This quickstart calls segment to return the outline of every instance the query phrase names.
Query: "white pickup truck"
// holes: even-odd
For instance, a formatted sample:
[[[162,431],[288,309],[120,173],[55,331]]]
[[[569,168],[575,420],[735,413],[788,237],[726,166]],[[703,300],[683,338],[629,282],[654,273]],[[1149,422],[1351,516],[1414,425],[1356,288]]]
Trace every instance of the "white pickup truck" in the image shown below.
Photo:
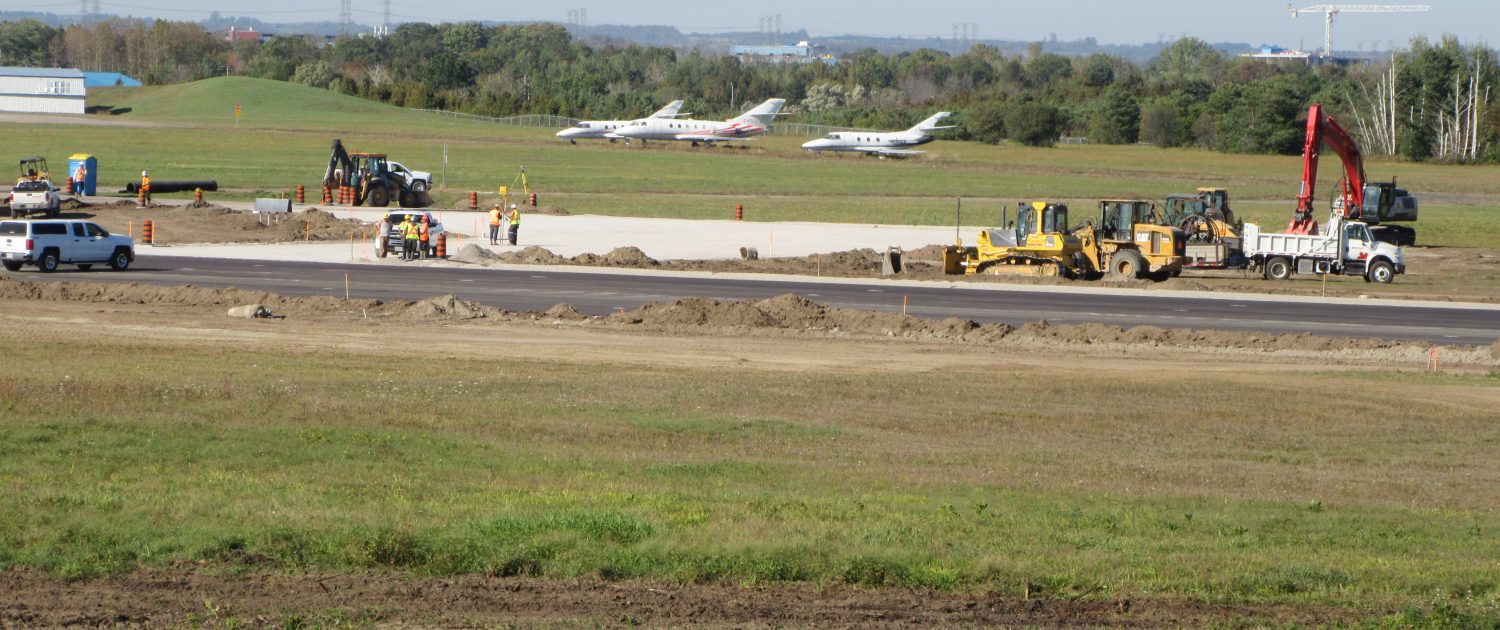
[[[10,201],[11,215],[16,218],[32,213],[41,213],[51,217],[56,217],[60,211],[61,192],[50,180],[42,179],[24,179],[16,183],[11,192]]]
[[[104,263],[117,272],[128,268],[134,258],[133,241],[128,236],[112,235],[93,222],[76,220],[0,220],[0,262],[6,270],[17,271],[27,264],[34,264],[42,272],[56,271],[60,264],[73,264],[82,270],[87,270],[97,263]]]
[[[1251,266],[1261,268],[1266,279],[1285,280],[1298,273],[1361,275],[1368,282],[1391,283],[1396,275],[1405,273],[1403,250],[1400,246],[1378,241],[1373,237],[1368,225],[1362,222],[1344,220],[1335,215],[1328,225],[1327,233],[1310,235],[1278,233],[1262,233],[1258,224],[1245,224],[1243,234],[1243,251]]]

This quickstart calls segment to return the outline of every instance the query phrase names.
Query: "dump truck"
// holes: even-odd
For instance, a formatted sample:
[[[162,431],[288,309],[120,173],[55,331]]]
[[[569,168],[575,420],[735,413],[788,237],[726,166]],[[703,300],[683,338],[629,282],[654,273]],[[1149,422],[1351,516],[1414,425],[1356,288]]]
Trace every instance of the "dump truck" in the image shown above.
[[[1256,224],[1246,224],[1244,232],[1244,253],[1252,268],[1259,268],[1267,280],[1286,280],[1297,274],[1320,274],[1362,275],[1367,282],[1391,283],[1396,275],[1405,273],[1404,254],[1401,246],[1378,240],[1366,222],[1345,219],[1335,215],[1328,225],[1328,232],[1323,234],[1266,233]]]

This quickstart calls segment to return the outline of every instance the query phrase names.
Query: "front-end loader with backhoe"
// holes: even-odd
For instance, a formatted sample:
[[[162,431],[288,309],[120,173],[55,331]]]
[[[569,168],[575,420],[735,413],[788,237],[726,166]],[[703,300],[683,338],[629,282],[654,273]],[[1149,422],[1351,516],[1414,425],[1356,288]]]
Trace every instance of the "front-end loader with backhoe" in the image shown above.
[[[433,205],[425,186],[409,180],[391,168],[385,154],[371,153],[347,152],[339,139],[334,139],[325,173],[324,185],[332,189],[346,187],[353,190],[353,206],[387,207],[393,200],[401,207],[415,208]]]

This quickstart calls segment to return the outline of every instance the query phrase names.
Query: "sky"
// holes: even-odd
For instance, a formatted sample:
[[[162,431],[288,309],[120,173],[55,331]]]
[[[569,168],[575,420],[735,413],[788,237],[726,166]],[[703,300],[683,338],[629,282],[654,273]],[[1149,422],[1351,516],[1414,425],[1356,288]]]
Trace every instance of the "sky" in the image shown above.
[[[1320,49],[1323,37],[1323,13],[1303,14],[1293,19],[1284,0],[951,0],[935,5],[907,0],[822,1],[818,0],[755,0],[751,2],[705,2],[701,0],[562,0],[558,2],[498,2],[494,0],[389,0],[393,21],[541,20],[566,21],[570,9],[587,9],[588,24],[671,25],[688,32],[758,31],[761,17],[780,14],[783,31],[807,30],[812,36],[848,34],[952,38],[955,23],[975,23],[979,39],[1036,41],[1054,34],[1063,41],[1094,37],[1101,43],[1136,44],[1189,35],[1212,42],[1270,43],[1293,48]],[[1429,13],[1345,13],[1337,18],[1334,34],[1337,49],[1386,49],[1393,40],[1399,47],[1418,33],[1433,39],[1452,33],[1467,43],[1486,43],[1500,24],[1500,0],[1413,0],[1433,7]],[[200,19],[215,9],[226,16],[241,15],[271,22],[336,21],[340,0],[260,0],[250,3],[221,0],[100,0],[101,12],[180,19]],[[366,24],[380,23],[384,0],[353,0],[354,21]],[[42,4],[2,0],[0,8],[77,12],[77,1]],[[1372,4],[1400,3],[1404,0],[1366,0]]]

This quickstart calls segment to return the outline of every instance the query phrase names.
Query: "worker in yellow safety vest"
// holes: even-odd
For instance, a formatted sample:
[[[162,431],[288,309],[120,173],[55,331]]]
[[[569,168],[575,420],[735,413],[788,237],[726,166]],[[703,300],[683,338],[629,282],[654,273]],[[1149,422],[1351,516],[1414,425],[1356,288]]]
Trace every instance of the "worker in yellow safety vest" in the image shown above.
[[[510,204],[510,210],[508,236],[509,244],[513,246],[517,244],[520,221],[520,214],[516,204]]]
[[[415,231],[415,225],[412,221],[410,215],[406,215],[403,219],[401,223],[396,226],[397,231],[401,236],[403,247],[402,256],[403,260],[410,260],[414,247],[414,240],[419,236]]]
[[[141,176],[140,192],[142,204],[145,205],[149,205],[151,201],[151,179],[146,171],[142,171]]]
[[[494,203],[489,211],[489,240],[491,245],[498,245],[499,231],[501,225],[502,213],[500,202]]]

